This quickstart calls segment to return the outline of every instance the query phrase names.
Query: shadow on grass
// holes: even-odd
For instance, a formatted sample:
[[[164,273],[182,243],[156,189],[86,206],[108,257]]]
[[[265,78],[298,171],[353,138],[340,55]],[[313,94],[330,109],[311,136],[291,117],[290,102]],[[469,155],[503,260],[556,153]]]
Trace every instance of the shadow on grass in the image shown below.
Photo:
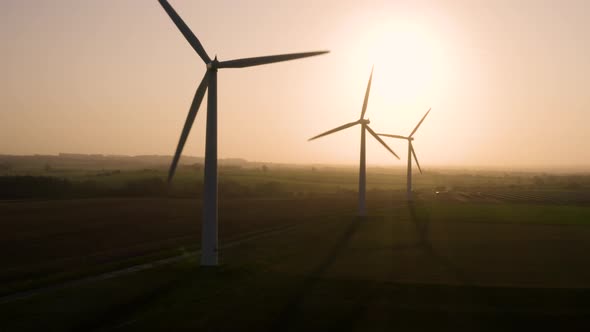
[[[347,246],[357,230],[360,223],[366,219],[358,216],[350,224],[326,257],[304,280],[300,287],[298,287],[292,299],[286,304],[272,324],[270,330],[274,331],[289,330],[293,323],[297,318],[306,295],[313,289],[324,273],[336,260],[341,254],[343,249]]]
[[[427,209],[422,209],[426,214],[422,216],[418,215],[418,210],[415,201],[408,201],[408,209],[411,221],[414,225],[418,236],[418,247],[422,249],[433,261],[435,261],[453,274],[457,281],[466,286],[471,285],[472,283],[463,270],[452,262],[450,259],[436,252],[429,238],[430,222],[430,211]]]
[[[133,317],[147,310],[156,302],[164,298],[176,290],[190,285],[200,275],[208,275],[216,273],[216,270],[202,271],[195,270],[185,274],[179,274],[179,276],[156,287],[147,292],[112,307],[98,315],[89,319],[73,328],[72,331],[98,331],[117,330],[122,328],[126,325],[133,322]]]

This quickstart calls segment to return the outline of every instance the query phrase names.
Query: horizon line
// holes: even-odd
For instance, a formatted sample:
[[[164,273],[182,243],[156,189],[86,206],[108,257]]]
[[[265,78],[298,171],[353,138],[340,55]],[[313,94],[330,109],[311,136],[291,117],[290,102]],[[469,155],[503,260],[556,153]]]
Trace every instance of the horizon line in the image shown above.
[[[501,171],[531,171],[542,172],[543,170],[552,171],[563,171],[590,172],[590,164],[586,165],[517,165],[510,166],[504,165],[492,165],[470,164],[463,165],[455,164],[433,164],[426,169],[450,169]],[[172,159],[173,155],[161,154],[139,154],[135,155],[119,154],[81,153],[60,152],[56,154],[42,154],[38,153],[32,154],[10,154],[0,153],[0,157],[64,157],[73,156],[96,157],[114,158],[118,157],[127,158],[154,157],[167,158]],[[336,162],[330,163],[296,162],[286,162],[266,161],[252,160],[240,157],[220,157],[219,160],[241,160],[248,163],[259,164],[291,165],[300,166],[348,167],[359,167],[355,162],[345,163]],[[395,165],[379,163],[367,163],[367,166],[382,168],[404,168],[406,165]],[[204,156],[184,155],[183,158],[204,159]]]

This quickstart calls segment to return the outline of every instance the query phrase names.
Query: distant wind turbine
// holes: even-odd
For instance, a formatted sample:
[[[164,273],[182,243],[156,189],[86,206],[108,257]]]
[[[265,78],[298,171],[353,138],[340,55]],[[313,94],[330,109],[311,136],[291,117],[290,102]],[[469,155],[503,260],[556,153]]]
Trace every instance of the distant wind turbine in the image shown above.
[[[363,119],[367,108],[373,72],[373,68],[368,83],[361,114],[359,120],[338,127],[311,138],[307,141],[313,140],[359,124],[361,125],[360,163],[359,176],[359,207],[358,216],[366,216],[366,162],[365,139],[366,130],[389,151],[396,157],[399,159],[398,155],[369,127],[370,119]]]
[[[394,135],[388,134],[377,134],[381,136],[402,139],[407,140],[408,144],[408,153],[407,176],[407,198],[409,201],[413,200],[412,187],[412,155],[416,163],[421,174],[423,174],[415,152],[412,142],[414,140],[413,136],[416,132],[424,120],[431,110],[429,109],[414,129],[409,136]]]
[[[218,262],[218,220],[217,187],[218,183],[217,172],[217,70],[224,68],[241,68],[261,65],[291,60],[328,53],[330,51],[325,51],[289,54],[266,56],[240,59],[227,61],[218,61],[216,56],[212,61],[200,42],[173,8],[166,0],[159,0],[159,2],[192,47],[205,63],[207,70],[200,84],[197,89],[191,106],[189,110],[169,172],[168,181],[170,182],[173,177],[184,146],[200,105],[208,88],[208,93],[204,179],[202,235],[201,266],[216,266]]]

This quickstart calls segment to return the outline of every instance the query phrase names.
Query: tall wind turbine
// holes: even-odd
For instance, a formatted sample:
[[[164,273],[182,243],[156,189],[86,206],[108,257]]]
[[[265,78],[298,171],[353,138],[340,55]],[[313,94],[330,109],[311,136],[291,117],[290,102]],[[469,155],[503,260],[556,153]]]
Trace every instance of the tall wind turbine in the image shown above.
[[[389,151],[396,157],[399,159],[399,156],[373,131],[369,126],[370,120],[364,118],[367,108],[373,72],[373,68],[368,83],[361,113],[359,120],[352,122],[346,124],[313,137],[308,140],[309,141],[322,137],[356,125],[361,125],[360,163],[359,174],[359,207],[358,216],[366,216],[366,162],[365,139],[366,130]]]
[[[413,136],[416,132],[424,120],[431,110],[429,109],[414,129],[409,136],[394,135],[388,134],[377,134],[380,136],[389,137],[407,140],[408,144],[408,153],[407,176],[407,198],[409,201],[413,200],[412,187],[412,155],[416,162],[418,169],[422,175],[422,171],[415,152],[412,142],[414,140]]]
[[[208,93],[204,179],[202,235],[201,266],[216,266],[218,262],[218,220],[217,187],[218,183],[217,172],[217,70],[224,68],[241,68],[261,65],[291,60],[328,53],[328,51],[311,52],[257,57],[225,61],[218,61],[216,56],[212,61],[200,42],[173,8],[166,0],[159,0],[159,2],[192,47],[205,63],[207,70],[196,92],[188,113],[169,172],[168,181],[172,180],[184,146],[200,105],[208,88]]]

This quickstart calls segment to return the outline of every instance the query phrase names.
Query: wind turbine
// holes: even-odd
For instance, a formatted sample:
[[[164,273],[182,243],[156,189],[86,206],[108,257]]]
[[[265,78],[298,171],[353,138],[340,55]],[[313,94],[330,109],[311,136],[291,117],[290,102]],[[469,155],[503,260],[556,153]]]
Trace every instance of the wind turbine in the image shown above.
[[[408,144],[408,153],[407,176],[407,198],[409,201],[413,201],[412,188],[412,155],[416,163],[421,174],[423,174],[415,152],[412,142],[414,140],[413,136],[416,132],[424,120],[431,110],[429,109],[414,129],[409,136],[394,135],[388,134],[377,134],[381,136],[402,139],[407,140]]]
[[[368,83],[361,113],[359,120],[352,122],[346,124],[313,137],[307,141],[310,141],[356,125],[361,125],[360,163],[359,174],[359,207],[358,216],[366,216],[366,162],[365,139],[366,130],[389,151],[396,157],[399,159],[399,157],[369,126],[371,120],[363,118],[367,108],[373,72],[372,68]]]
[[[201,266],[218,266],[218,220],[217,187],[218,183],[217,172],[217,70],[224,68],[241,68],[261,65],[291,60],[328,53],[328,51],[311,52],[257,57],[225,61],[218,61],[217,56],[212,60],[208,55],[200,42],[173,8],[166,0],[159,0],[159,2],[192,47],[205,63],[207,70],[196,92],[188,113],[169,172],[168,181],[170,182],[173,177],[184,146],[200,105],[208,88],[208,94],[206,132],[203,208]]]

